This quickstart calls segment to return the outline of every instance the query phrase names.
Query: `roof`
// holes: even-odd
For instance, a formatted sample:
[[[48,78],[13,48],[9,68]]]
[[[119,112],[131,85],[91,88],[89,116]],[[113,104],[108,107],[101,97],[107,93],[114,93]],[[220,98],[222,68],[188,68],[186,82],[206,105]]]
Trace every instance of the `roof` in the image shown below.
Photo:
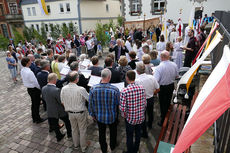
[[[34,4],[38,3],[37,2],[37,0],[22,0],[21,3],[21,5]],[[45,2],[48,2],[57,1],[59,0],[45,0]]]

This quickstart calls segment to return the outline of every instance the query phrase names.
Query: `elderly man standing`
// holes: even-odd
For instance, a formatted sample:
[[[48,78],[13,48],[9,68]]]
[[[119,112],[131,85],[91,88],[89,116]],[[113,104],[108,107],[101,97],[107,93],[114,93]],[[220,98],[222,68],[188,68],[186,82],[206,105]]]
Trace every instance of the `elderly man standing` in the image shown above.
[[[161,56],[160,54],[161,60],[162,62],[156,67],[155,71],[154,76],[158,82],[160,86],[159,99],[160,103],[161,117],[161,121],[157,124],[161,127],[163,123],[171,101],[174,88],[174,83],[175,79],[178,75],[178,70],[177,65],[169,60],[170,58],[170,53],[167,51],[162,51]]]
[[[137,153],[139,149],[141,135],[141,131],[142,123],[144,122],[145,118],[146,100],[146,96],[145,89],[140,85],[135,84],[135,77],[136,73],[132,70],[129,70],[126,74],[126,80],[129,85],[121,91],[120,100],[120,106],[121,114],[125,119],[126,126],[127,148],[127,153]],[[135,143],[133,143],[133,137],[135,131]]]
[[[56,87],[57,77],[58,76],[54,73],[50,73],[48,76],[48,84],[42,88],[42,96],[46,102],[47,104],[47,110],[48,120],[51,127],[55,132],[57,140],[58,143],[60,141],[64,138],[65,134],[62,134],[60,131],[58,121],[59,121],[59,117],[64,122],[67,130],[67,134],[68,138],[70,138],[72,137],[72,133],[71,128],[70,121],[68,117],[68,114],[65,112],[63,104],[61,103],[60,94],[60,89]]]
[[[141,85],[143,86],[146,92],[147,108],[145,113],[145,115],[147,111],[148,118],[148,122],[147,124],[150,130],[152,127],[153,118],[154,100],[154,94],[155,94],[160,91],[159,87],[160,88],[158,83],[154,77],[155,76],[149,75],[148,76],[145,72],[145,65],[142,63],[138,63],[136,66],[136,70],[139,76],[136,80],[136,84]],[[147,138],[148,136],[146,128],[146,117],[143,124],[143,130],[142,137]]]
[[[69,84],[63,87],[61,91],[61,101],[63,102],[65,109],[66,112],[68,112],[70,121],[71,123],[73,140],[74,146],[75,148],[79,147],[79,143],[83,152],[85,152],[87,147],[86,145],[86,141],[87,121],[87,109],[85,103],[87,99],[88,102],[89,95],[85,88],[78,86],[77,83],[79,80],[79,76],[77,72],[73,71],[68,74]]]
[[[117,45],[115,46],[112,44],[110,44],[109,52],[110,51],[111,52],[115,51],[115,59],[118,63],[118,59],[119,60],[121,55],[126,55],[124,54],[129,52],[130,51],[126,48],[127,47],[122,44],[122,40],[121,39],[117,39]]]
[[[118,88],[114,86],[109,83],[111,78],[111,72],[109,69],[105,69],[101,71],[101,76],[102,78],[101,83],[96,85],[91,88],[89,96],[89,114],[97,121],[99,132],[99,142],[101,147],[102,153],[106,153],[107,152],[106,133],[106,128],[107,124],[109,126],[110,134],[110,146],[111,150],[114,150],[116,146],[117,130],[117,122],[116,124],[117,116],[117,107],[119,104],[120,93]]]

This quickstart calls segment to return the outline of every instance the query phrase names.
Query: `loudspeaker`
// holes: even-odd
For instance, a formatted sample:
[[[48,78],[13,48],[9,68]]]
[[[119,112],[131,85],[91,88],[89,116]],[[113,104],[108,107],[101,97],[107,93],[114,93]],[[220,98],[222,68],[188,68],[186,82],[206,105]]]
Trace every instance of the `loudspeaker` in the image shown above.
[[[193,18],[197,19],[201,19],[202,17],[202,13],[203,11],[201,10],[197,10],[195,13],[195,17]]]

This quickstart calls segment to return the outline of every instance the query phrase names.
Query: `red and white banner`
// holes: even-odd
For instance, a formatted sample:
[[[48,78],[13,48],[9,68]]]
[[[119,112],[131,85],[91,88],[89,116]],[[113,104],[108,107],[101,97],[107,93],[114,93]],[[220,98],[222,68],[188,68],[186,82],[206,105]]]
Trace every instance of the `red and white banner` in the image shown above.
[[[224,49],[223,56],[205,83],[197,98],[188,118],[183,130],[174,148],[173,153],[182,153],[194,143],[212,124],[230,107],[230,51],[228,46],[225,46]]]

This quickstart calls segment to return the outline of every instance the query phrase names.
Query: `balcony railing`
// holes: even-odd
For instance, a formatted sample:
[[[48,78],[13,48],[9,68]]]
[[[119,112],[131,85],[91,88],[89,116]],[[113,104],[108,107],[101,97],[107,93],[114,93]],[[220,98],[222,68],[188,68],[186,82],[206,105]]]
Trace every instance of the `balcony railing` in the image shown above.
[[[18,21],[19,20],[23,20],[23,15],[17,14],[7,14],[6,16],[5,14],[5,19],[8,20],[14,20]]]

